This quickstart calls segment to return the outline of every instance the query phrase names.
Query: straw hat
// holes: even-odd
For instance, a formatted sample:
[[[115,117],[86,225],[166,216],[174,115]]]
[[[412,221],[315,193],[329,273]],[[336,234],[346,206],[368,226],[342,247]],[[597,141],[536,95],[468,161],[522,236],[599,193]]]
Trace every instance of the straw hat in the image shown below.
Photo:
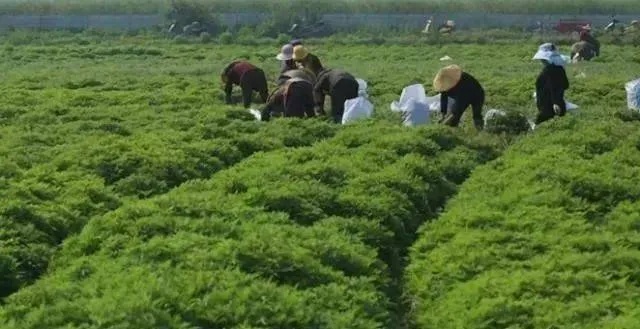
[[[299,61],[304,59],[308,56],[308,52],[304,46],[300,45],[298,45],[293,48],[293,54],[292,58],[296,61]]]
[[[281,52],[275,58],[281,61],[291,60],[293,57],[293,46],[292,46],[289,44],[282,46]]]
[[[462,73],[462,69],[456,65],[449,65],[439,70],[435,77],[433,81],[433,87],[436,92],[444,92],[449,90],[455,86],[460,81]]]

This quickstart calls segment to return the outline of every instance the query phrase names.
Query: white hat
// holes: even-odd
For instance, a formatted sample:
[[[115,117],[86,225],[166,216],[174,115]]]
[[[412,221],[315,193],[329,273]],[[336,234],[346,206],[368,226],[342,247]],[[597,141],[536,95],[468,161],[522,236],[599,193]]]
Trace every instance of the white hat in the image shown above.
[[[566,62],[562,55],[558,53],[557,49],[554,44],[550,43],[545,43],[540,45],[538,50],[533,57],[533,60],[545,60],[549,62],[554,65],[563,66],[567,63]]]
[[[280,53],[275,58],[281,61],[291,60],[293,56],[293,46],[289,44],[287,44],[283,46]]]

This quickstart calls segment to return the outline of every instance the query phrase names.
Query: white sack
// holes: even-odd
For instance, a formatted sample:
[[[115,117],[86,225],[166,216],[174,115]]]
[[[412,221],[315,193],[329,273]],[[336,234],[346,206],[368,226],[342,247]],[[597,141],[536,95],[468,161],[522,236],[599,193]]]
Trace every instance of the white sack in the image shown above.
[[[373,113],[373,105],[367,98],[363,96],[358,97],[353,99],[346,100],[344,106],[344,112],[342,118],[342,124],[344,124],[355,121],[359,119],[365,119],[371,117]]]
[[[403,111],[403,126],[415,126],[419,125],[428,124],[430,120],[431,111],[428,109],[428,105],[424,102],[420,102],[414,99],[409,99],[406,103]]]
[[[401,94],[399,101],[393,101],[390,106],[392,111],[397,112],[402,112],[409,107],[408,106],[410,100],[420,103],[428,104],[428,100],[426,95],[425,90],[422,84],[414,84],[404,88]]]
[[[255,109],[249,109],[249,111],[256,119],[256,120],[260,121],[261,119],[261,115],[260,111],[259,111]]]
[[[640,110],[640,78],[626,83],[625,88],[627,95],[628,109],[633,110]]]

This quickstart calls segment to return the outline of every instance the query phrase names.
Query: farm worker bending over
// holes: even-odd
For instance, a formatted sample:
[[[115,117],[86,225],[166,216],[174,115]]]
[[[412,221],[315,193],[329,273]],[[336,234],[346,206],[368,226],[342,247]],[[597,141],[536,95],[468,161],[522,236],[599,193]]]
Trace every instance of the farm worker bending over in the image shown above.
[[[441,93],[440,103],[441,113],[444,117],[440,122],[453,127],[458,127],[461,118],[465,110],[470,106],[472,107],[474,124],[477,130],[482,130],[484,125],[482,110],[485,99],[485,93],[483,88],[479,82],[472,76],[464,71],[457,65],[451,65],[441,69],[434,78],[433,85],[435,91]],[[453,106],[449,107],[448,100],[450,97],[454,102]],[[448,107],[451,110],[447,111]]]
[[[299,64],[303,68],[310,69],[317,77],[320,72],[324,69],[318,57],[313,54],[309,53],[303,45],[298,45],[293,48],[293,60]]]
[[[536,90],[536,100],[538,111],[539,112],[534,123],[537,125],[552,118],[557,114],[559,116],[564,116],[566,112],[566,104],[564,98],[564,93],[569,87],[568,79],[564,68],[565,62],[561,55],[557,51],[555,45],[551,43],[545,43],[540,46],[533,58],[535,60],[541,60],[544,66],[542,71],[535,82]]]
[[[634,21],[631,21],[629,26],[626,28],[624,32],[627,33],[632,32],[636,32],[640,31],[640,21],[636,20],[632,20]]]
[[[269,121],[272,113],[277,112],[283,113],[284,117],[296,117],[300,118],[309,117],[314,117],[313,86],[313,82],[314,76],[302,70],[287,71],[281,76],[282,82],[278,87],[275,92],[270,95],[266,105],[261,110],[261,121]]]
[[[275,57],[282,62],[281,70],[281,74],[282,73],[289,70],[295,70],[297,67],[293,59],[293,46],[289,44],[282,46],[281,52]]]
[[[599,56],[600,54],[600,43],[590,32],[590,28],[587,29],[580,32],[580,41],[584,41],[587,42],[592,45],[594,50],[595,50],[595,56]]]
[[[342,70],[336,69],[327,69],[320,72],[314,87],[315,112],[319,115],[324,114],[324,102],[326,94],[331,96],[331,105],[333,120],[338,123],[341,122],[344,110],[344,104],[346,100],[358,97],[359,86],[357,80],[350,74]]]
[[[580,41],[572,45],[571,52],[571,59],[574,61],[579,61],[584,60],[588,61],[592,59],[597,56],[595,48],[592,44],[585,41]]]
[[[224,85],[225,97],[226,104],[231,104],[231,96],[233,84],[241,86],[242,92],[243,104],[245,108],[249,108],[253,91],[258,91],[264,103],[266,102],[268,97],[268,89],[266,77],[263,71],[250,63],[243,60],[231,62],[222,72],[221,75],[221,79]]]

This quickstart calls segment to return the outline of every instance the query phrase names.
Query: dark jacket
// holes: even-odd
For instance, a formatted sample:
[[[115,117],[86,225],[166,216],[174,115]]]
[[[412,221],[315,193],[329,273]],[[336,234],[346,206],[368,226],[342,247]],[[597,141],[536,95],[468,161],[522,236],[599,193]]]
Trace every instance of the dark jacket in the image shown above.
[[[266,104],[261,110],[261,121],[269,121],[272,113],[283,113],[283,117],[297,117],[302,118],[315,116],[312,90],[313,86],[309,81],[301,78],[292,78],[277,88],[275,92],[270,95]]]
[[[277,81],[277,85],[281,85],[290,79],[295,78],[300,78],[310,82],[311,84],[315,84],[316,77],[311,71],[303,69],[291,69],[293,70],[288,70],[281,73]]]
[[[340,82],[344,80],[352,80],[357,82],[353,76],[347,72],[342,70],[336,69],[328,69],[320,72],[320,74],[318,75],[314,86],[313,93],[316,106],[318,108],[322,111],[324,106],[324,100],[326,95],[332,95],[339,91],[334,88]],[[357,94],[357,88],[356,91]]]
[[[485,93],[483,88],[479,82],[472,76],[466,72],[462,72],[460,81],[451,89],[445,92],[441,92],[440,107],[441,112],[444,116],[447,112],[448,105],[448,99],[449,97],[456,101],[456,107],[465,108],[470,105],[481,105],[484,103]]]
[[[318,57],[310,53],[309,53],[306,58],[305,58],[301,61],[300,62],[303,67],[310,70],[317,76],[320,72],[324,70],[324,69]]]
[[[564,98],[564,94],[567,89],[569,89],[569,82],[564,68],[561,66],[547,64],[539,75],[535,83],[536,89],[536,98],[537,106],[540,112],[553,113],[553,106],[554,104],[559,106],[563,115],[566,111],[566,104]]]

